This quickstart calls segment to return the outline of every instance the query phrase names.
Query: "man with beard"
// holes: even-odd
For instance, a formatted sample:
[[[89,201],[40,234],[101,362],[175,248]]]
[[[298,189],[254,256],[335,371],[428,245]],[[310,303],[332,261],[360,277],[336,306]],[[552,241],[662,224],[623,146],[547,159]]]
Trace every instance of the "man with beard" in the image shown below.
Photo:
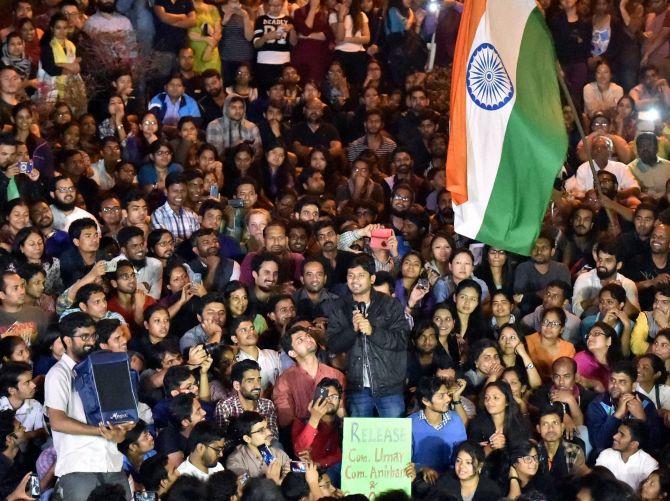
[[[408,185],[414,194],[415,200],[421,194],[430,190],[426,180],[416,175],[413,170],[413,157],[408,149],[403,147],[397,147],[394,151],[391,157],[391,162],[392,170],[396,174],[385,178],[386,185],[386,189],[395,191],[394,188],[401,185]]]
[[[84,501],[95,487],[102,484],[116,484],[123,488],[126,498],[131,497],[127,476],[122,472],[123,456],[118,450],[117,444],[123,441],[127,431],[133,428],[134,423],[88,425],[80,395],[74,390],[73,377],[73,367],[83,360],[95,347],[96,337],[94,320],[84,312],[76,312],[63,317],[59,323],[60,338],[65,348],[65,352],[57,363],[47,373],[45,381],[45,400],[44,405],[51,429],[57,458],[54,473],[59,477],[55,490],[61,495],[61,499]]]
[[[78,150],[64,150],[57,156],[58,166],[58,171],[63,175],[70,178],[73,182],[77,190],[77,193],[81,194],[87,206],[90,207],[93,202],[97,200],[99,190],[98,186],[94,180],[86,176],[87,166],[82,152]]]
[[[311,236],[311,225],[301,220],[291,220],[288,224],[288,247],[291,252],[303,255],[312,254],[312,250],[307,249],[317,245],[315,241]],[[316,248],[318,251],[318,246]]]
[[[256,361],[247,359],[237,362],[232,366],[230,376],[235,394],[228,398],[217,403],[214,415],[217,424],[224,429],[228,429],[230,422],[246,411],[256,411],[266,420],[274,440],[278,440],[279,434],[277,423],[277,411],[272,400],[261,397],[261,381],[260,366]]]
[[[137,274],[137,282],[138,288],[156,300],[160,299],[162,288],[162,274],[163,268],[161,263],[158,259],[151,257],[147,257],[147,253],[144,232],[140,228],[133,226],[128,226],[121,229],[117,236],[117,241],[121,249],[121,253],[116,260],[129,260]]]
[[[585,453],[579,445],[563,439],[565,428],[563,422],[564,414],[563,407],[558,403],[548,405],[541,410],[537,430],[541,437],[541,441],[538,444],[539,467],[541,472],[551,475],[558,482],[574,476],[578,477],[588,473],[589,469],[586,465]]]
[[[84,218],[75,220],[68,230],[68,233],[72,246],[65,251],[60,257],[60,268],[62,281],[65,288],[69,287],[81,278],[91,271],[97,260],[97,253],[100,246],[100,235],[97,224],[93,218]]]
[[[211,229],[215,231],[219,242],[219,252],[222,257],[233,259],[238,261],[243,259],[244,253],[240,245],[239,241],[230,236],[226,235],[220,231],[225,218],[225,210],[221,203],[217,200],[207,199],[200,205],[199,216],[202,229]]]
[[[183,353],[187,352],[193,346],[200,344],[213,344],[222,342],[227,316],[225,302],[223,298],[219,294],[213,293],[209,293],[203,297],[200,303],[200,310],[197,314],[198,325],[187,331],[180,339],[180,348]]]
[[[119,13],[116,9],[116,0],[96,0],[97,12],[89,17],[84,24],[83,31],[96,40],[96,43],[105,43],[105,35],[118,35],[122,33],[128,42],[134,41],[135,37],[134,30],[130,21],[127,17]]]
[[[595,243],[595,236],[594,223],[595,215],[593,209],[585,205],[580,205],[574,209],[570,221],[570,226],[564,236],[558,240],[556,252],[558,261],[562,262],[572,270],[577,271],[586,265],[591,267],[595,264],[593,260],[592,253],[593,247]]]
[[[204,421],[195,425],[188,438],[187,447],[189,454],[185,461],[178,466],[177,471],[182,475],[190,475],[205,481],[213,474],[224,469],[223,465],[217,461],[223,454],[225,446],[225,439],[223,435],[223,431],[214,424],[206,421]]]
[[[205,96],[201,97],[198,103],[203,111],[203,124],[207,125],[212,121],[222,116],[222,111],[226,97],[223,81],[220,73],[213,69],[207,69],[201,75],[202,80],[205,92]]]
[[[225,99],[222,116],[210,122],[206,128],[206,142],[216,147],[218,153],[221,158],[226,154],[227,150],[236,146],[241,143],[249,143],[252,147],[254,151],[254,158],[259,159],[262,153],[262,144],[259,130],[257,126],[246,118],[246,101],[239,96],[233,94]]]
[[[45,256],[48,257],[60,256],[70,245],[68,233],[54,228],[54,218],[51,208],[45,200],[38,200],[31,205],[29,211],[31,223],[38,229],[45,239]]]
[[[341,442],[342,430],[342,419],[344,412],[342,399],[344,383],[342,374],[338,372],[337,377],[322,377],[318,375],[315,380],[319,382],[308,396],[306,411],[296,415],[292,422],[291,436],[295,451],[297,455],[308,453],[310,458],[321,468],[328,468],[330,478],[339,479],[339,468],[342,458]],[[315,391],[323,391],[327,392],[325,396],[315,401],[313,400]],[[310,386],[315,383],[309,381]]]
[[[654,224],[658,214],[657,208],[654,204],[647,202],[643,202],[635,209],[633,221],[634,230],[623,233],[619,238],[619,244],[622,254],[623,269],[628,270],[630,264],[633,259],[639,255],[643,254],[649,250],[649,238],[654,228]]]
[[[417,157],[425,148],[420,128],[423,121],[428,113],[436,114],[430,110],[430,100],[425,89],[420,86],[412,86],[407,93],[407,110],[398,121],[396,137],[400,145],[407,148],[413,158]]]
[[[338,131],[332,124],[323,121],[324,103],[317,98],[312,98],[305,103],[304,110],[305,121],[298,123],[292,127],[291,134],[291,149],[298,157],[299,161],[309,164],[308,157],[313,147],[321,147],[328,150],[332,158],[337,159],[343,155],[343,150]]]
[[[349,264],[357,255],[353,252],[338,249],[338,233],[333,219],[324,219],[315,225],[314,230],[317,242],[321,249],[319,258],[322,258],[325,267],[326,277],[325,283],[327,284],[328,289],[334,291],[334,289],[346,283],[346,271]],[[350,243],[364,237],[370,237],[371,232],[375,225],[369,225],[364,228],[354,232],[353,239]]]
[[[560,280],[567,283],[571,283],[571,278],[569,270],[565,264],[557,262],[552,259],[555,251],[554,246],[555,241],[552,235],[544,229],[536,240],[531,252],[531,259],[519,264],[515,271],[514,284],[513,289],[515,294],[522,294],[523,298],[520,307],[524,314],[530,313],[534,309],[542,302],[542,297],[548,283],[554,280]]]
[[[53,316],[38,307],[25,304],[26,297],[25,280],[14,271],[4,271],[0,276],[0,332],[3,337],[10,335],[18,336],[35,341],[45,334],[47,327]]]
[[[670,226],[663,224],[656,225],[651,234],[649,244],[649,251],[631,260],[629,268],[632,280],[634,280],[640,293],[640,304],[643,310],[650,310],[653,303],[654,293],[657,286],[670,284]]]
[[[219,239],[215,230],[211,229],[202,228],[193,233],[190,240],[195,258],[188,262],[189,266],[194,273],[199,274],[207,291],[219,291],[224,289],[226,284],[232,280],[238,280],[240,276],[240,265],[236,262],[229,258],[221,257]]]
[[[605,240],[597,243],[595,248],[596,260],[596,268],[579,275],[575,281],[573,292],[573,311],[576,316],[584,317],[591,313],[596,313],[599,290],[608,283],[619,283],[625,289],[627,301],[624,310],[629,316],[639,311],[637,288],[634,282],[619,273],[622,265],[618,247],[614,241]]]
[[[638,158],[632,161],[628,166],[633,175],[638,181],[643,192],[658,199],[665,195],[665,187],[667,179],[670,178],[670,161],[663,159],[658,156],[658,137],[652,132],[643,132],[638,135],[636,139],[637,154]]]
[[[404,223],[404,217],[412,206],[414,202],[415,191],[413,191],[410,185],[403,183],[394,186],[390,201],[390,221],[394,230],[394,233],[401,233]]]
[[[54,178],[54,185],[50,194],[53,200],[51,207],[52,219],[53,228],[67,232],[70,226],[74,221],[85,218],[89,218],[96,221],[95,217],[87,211],[76,206],[77,189],[72,179],[66,176],[62,176]]]
[[[334,353],[347,353],[350,415],[357,417],[372,417],[376,408],[380,417],[400,417],[405,411],[403,392],[406,374],[407,350],[409,327],[400,302],[373,290],[375,279],[375,264],[372,256],[360,255],[350,262],[347,271],[347,284],[351,296],[338,300],[330,314],[327,330],[328,349]]]
[[[453,233],[454,215],[451,193],[445,188],[438,192],[437,197],[437,212],[432,216],[431,223],[431,229],[436,232],[438,228],[446,227],[447,230]]]
[[[145,309],[156,303],[156,300],[138,287],[138,276],[136,269],[130,261],[122,258],[116,262],[117,266],[114,274],[114,278],[110,282],[115,292],[109,300],[107,304],[108,310],[119,313],[123,317],[131,331],[132,334],[139,335],[143,324],[143,317]]]
[[[646,436],[645,423],[637,419],[625,419],[619,426],[617,432],[613,438],[612,447],[601,452],[596,461],[596,466],[605,467],[619,480],[629,485],[633,490],[637,492],[641,484],[649,477],[651,473],[658,470],[659,464],[653,457],[642,449]]]
[[[654,403],[650,399],[633,389],[634,383],[637,379],[637,370],[632,361],[623,360],[614,364],[611,370],[610,382],[608,391],[595,397],[588,405],[586,419],[590,441],[593,448],[594,455],[598,455],[605,449],[612,446],[613,438],[620,424],[627,418],[632,418],[644,421],[646,425],[650,444],[661,445],[660,436],[660,423]]]
[[[300,277],[301,265],[304,259],[302,255],[289,251],[288,247],[287,226],[283,221],[277,220],[273,220],[264,228],[263,233],[264,247],[257,253],[251,252],[246,255],[241,265],[240,280],[248,285],[252,285],[253,281],[252,262],[257,254],[264,252],[268,252],[274,256],[280,264],[279,271],[280,274],[279,279],[279,284],[291,283],[297,287],[300,283]]]
[[[364,125],[365,135],[351,142],[347,148],[347,157],[350,162],[354,162],[364,150],[372,150],[380,161],[382,166],[387,166],[388,162],[388,157],[397,149],[397,144],[389,137],[384,128],[383,112],[377,108],[366,110]]]
[[[274,292],[278,284],[280,262],[273,254],[266,252],[255,255],[252,262],[252,270],[253,286],[249,291],[249,302],[251,307],[256,309],[257,312],[264,313],[267,311],[268,302],[272,293]]]
[[[340,297],[328,291],[325,287],[327,282],[326,265],[322,257],[307,258],[303,263],[301,281],[303,285],[294,295],[294,299],[298,317],[313,319],[319,317],[328,317],[333,301]]]

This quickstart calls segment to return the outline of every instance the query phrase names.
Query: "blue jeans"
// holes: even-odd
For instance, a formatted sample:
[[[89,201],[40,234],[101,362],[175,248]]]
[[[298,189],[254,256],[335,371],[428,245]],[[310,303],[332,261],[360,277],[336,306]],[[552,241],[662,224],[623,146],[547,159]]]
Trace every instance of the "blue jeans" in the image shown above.
[[[382,397],[373,397],[369,388],[363,388],[362,390],[352,393],[347,396],[347,400],[350,417],[374,417],[374,411],[376,410],[379,417],[386,417],[393,418],[405,416],[405,402],[402,394],[390,395]]]

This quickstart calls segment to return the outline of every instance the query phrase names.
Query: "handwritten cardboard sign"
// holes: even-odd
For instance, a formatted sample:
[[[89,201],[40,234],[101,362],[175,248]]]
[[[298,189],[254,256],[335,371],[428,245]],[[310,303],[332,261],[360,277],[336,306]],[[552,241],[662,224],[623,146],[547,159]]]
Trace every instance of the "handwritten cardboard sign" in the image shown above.
[[[409,496],[411,493],[411,480],[405,475],[405,470],[411,459],[411,420],[402,418],[345,418],[344,425],[342,474],[342,490],[348,494],[363,494],[372,500],[377,495],[390,489],[403,489]]]

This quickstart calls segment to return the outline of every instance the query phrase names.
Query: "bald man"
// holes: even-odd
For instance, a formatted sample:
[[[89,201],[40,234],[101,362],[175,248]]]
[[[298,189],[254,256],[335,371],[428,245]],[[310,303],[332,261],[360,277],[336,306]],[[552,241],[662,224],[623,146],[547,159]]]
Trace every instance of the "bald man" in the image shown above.
[[[644,253],[631,260],[627,276],[635,281],[638,289],[640,304],[643,311],[648,311],[652,309],[655,286],[660,285],[670,285],[670,225],[659,224],[654,227],[649,240],[649,249]]]
[[[629,197],[637,197],[640,193],[640,186],[626,164],[611,159],[611,140],[605,136],[599,136],[592,140],[591,151],[596,170],[607,170],[615,175],[618,183],[619,190],[617,196],[619,199],[623,200]],[[566,182],[566,189],[573,191],[580,199],[587,190],[594,188],[594,184],[592,172],[588,161],[579,166],[574,177],[570,179]]]

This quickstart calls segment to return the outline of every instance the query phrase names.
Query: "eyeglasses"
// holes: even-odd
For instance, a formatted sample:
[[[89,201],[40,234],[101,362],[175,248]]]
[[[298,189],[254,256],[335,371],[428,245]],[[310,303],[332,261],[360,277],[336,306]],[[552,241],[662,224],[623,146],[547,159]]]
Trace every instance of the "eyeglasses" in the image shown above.
[[[206,447],[213,450],[214,451],[220,456],[222,455],[225,449],[225,447],[214,447],[208,444],[207,443]]]
[[[399,195],[394,195],[393,198],[394,202],[395,201],[409,202],[411,200],[410,197]]]
[[[595,330],[588,333],[588,337],[593,337],[606,336],[606,335],[603,331],[597,330]]]
[[[93,334],[89,334],[73,335],[69,337],[76,338],[81,338],[82,342],[87,342],[91,340],[94,340],[98,338],[98,334],[96,333],[91,333]]]
[[[266,432],[268,431],[268,427],[266,426],[263,427],[256,430],[253,430],[249,433],[252,434],[253,434],[261,432]]]
[[[107,207],[103,207],[102,210],[103,213],[120,212],[121,208],[122,207],[116,206],[111,206]]]
[[[539,457],[536,453],[535,455],[529,455],[519,458],[520,461],[522,461],[527,464],[530,464],[534,462],[539,462]]]
[[[55,190],[59,193],[72,193],[76,192],[76,187],[72,186],[73,187],[60,187]]]
[[[172,154],[172,152],[163,150],[159,151],[158,150],[155,154],[158,156],[171,156]]]
[[[546,320],[546,319],[542,321],[541,325],[547,327],[554,327],[554,328],[563,326],[561,325],[563,324],[559,321],[554,321]]]

